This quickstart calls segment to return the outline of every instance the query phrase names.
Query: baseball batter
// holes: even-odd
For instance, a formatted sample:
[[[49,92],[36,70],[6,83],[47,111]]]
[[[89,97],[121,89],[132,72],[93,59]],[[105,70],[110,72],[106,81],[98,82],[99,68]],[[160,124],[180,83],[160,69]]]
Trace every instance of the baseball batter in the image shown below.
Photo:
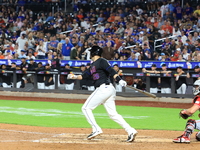
[[[111,83],[109,76],[113,76],[114,79],[118,81],[120,85],[125,86],[127,85],[127,83],[119,77],[117,73],[111,66],[106,59],[102,58],[101,57],[103,49],[98,46],[93,46],[90,51],[93,62],[87,72],[85,72],[81,75],[77,75],[69,74],[68,77],[70,79],[78,79],[80,80],[85,78],[92,77],[96,89],[88,98],[82,107],[82,111],[84,114],[89,124],[90,124],[92,128],[92,132],[87,138],[89,141],[104,132],[102,130],[101,128],[97,123],[92,112],[96,107],[102,104],[103,104],[110,118],[116,122],[123,127],[128,134],[128,139],[125,141],[129,142],[133,142],[138,132],[133,128],[124,120],[122,116],[118,114],[116,110],[115,101],[116,91],[114,87]]]
[[[195,96],[195,98],[193,100],[193,106],[191,108],[187,109],[181,110],[180,115],[183,119],[187,119],[189,117],[193,114],[200,109],[200,80],[197,80],[194,82],[193,93]],[[189,119],[186,124],[185,130],[182,135],[173,140],[174,143],[190,143],[190,137],[191,135],[194,131],[194,129],[200,130],[200,120],[197,120]],[[199,142],[200,140],[200,133],[199,131],[196,135],[196,138]]]

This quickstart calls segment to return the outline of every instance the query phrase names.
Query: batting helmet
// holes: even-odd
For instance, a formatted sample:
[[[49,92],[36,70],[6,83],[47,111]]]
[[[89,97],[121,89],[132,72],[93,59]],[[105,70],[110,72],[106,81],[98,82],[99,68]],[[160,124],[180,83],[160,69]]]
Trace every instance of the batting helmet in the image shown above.
[[[96,55],[101,56],[103,52],[103,49],[101,47],[97,46],[92,46],[92,48],[90,50],[91,54],[90,54],[92,57]]]
[[[196,80],[193,85],[193,94],[196,95],[200,93],[200,80]]]

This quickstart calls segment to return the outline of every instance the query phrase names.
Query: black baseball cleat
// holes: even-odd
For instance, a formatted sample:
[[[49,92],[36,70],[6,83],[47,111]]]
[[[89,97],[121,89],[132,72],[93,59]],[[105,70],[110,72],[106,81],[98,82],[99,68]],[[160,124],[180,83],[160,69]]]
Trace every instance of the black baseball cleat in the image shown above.
[[[101,131],[95,131],[97,132],[93,132],[89,135],[88,135],[87,139],[90,140],[96,137],[97,136],[98,136],[102,133],[104,132]]]
[[[133,142],[134,141],[136,136],[138,132],[137,131],[133,133],[132,133],[129,135],[127,140],[125,141],[128,142]]]

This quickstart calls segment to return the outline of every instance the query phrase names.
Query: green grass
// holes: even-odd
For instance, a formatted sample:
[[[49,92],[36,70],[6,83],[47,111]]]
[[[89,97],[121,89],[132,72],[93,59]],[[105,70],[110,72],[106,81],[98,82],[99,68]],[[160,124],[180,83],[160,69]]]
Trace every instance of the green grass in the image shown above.
[[[84,128],[90,128],[90,126],[87,122],[81,111],[82,104],[63,103],[47,102],[25,101],[20,101],[0,100],[0,123],[16,124],[36,126],[55,127],[61,127]],[[121,114],[130,125],[137,129],[145,129],[160,130],[158,129],[167,130],[183,130],[185,126],[186,120],[184,120],[178,116],[180,109],[165,108],[145,107],[121,106],[117,106],[117,110],[119,114]],[[93,111],[97,121],[99,125],[103,128],[122,128],[120,126],[109,118],[103,106],[99,106]],[[197,119],[197,114],[192,118]]]

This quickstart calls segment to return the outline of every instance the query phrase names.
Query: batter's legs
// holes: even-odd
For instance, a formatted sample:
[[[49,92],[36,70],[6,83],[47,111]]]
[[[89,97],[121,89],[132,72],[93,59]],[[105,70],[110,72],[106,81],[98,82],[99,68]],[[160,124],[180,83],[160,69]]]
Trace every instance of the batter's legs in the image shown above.
[[[124,120],[122,116],[117,113],[116,109],[115,100],[115,96],[112,96],[103,104],[110,118],[124,128],[125,130],[128,134],[129,135],[133,133],[135,134],[137,131],[133,128]]]
[[[111,89],[107,86],[109,85],[105,85],[101,86],[94,91],[88,98],[82,107],[82,111],[84,114],[88,122],[92,127],[92,131],[94,132],[98,131],[102,132],[102,131],[98,124],[97,124],[93,114],[92,111],[93,110],[98,106],[102,104],[104,101],[110,97],[111,93],[109,89]]]

